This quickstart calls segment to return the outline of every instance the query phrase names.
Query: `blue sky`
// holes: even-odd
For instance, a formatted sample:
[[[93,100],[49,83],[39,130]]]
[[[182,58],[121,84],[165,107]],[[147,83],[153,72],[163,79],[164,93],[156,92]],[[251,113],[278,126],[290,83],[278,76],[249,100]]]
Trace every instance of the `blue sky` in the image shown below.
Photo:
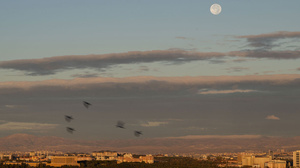
[[[233,1],[228,1],[149,1],[87,1],[89,2],[78,1],[1,1],[0,7],[1,11],[1,27],[2,37],[0,42],[1,46],[1,54],[5,60],[49,57],[50,56],[81,54],[97,54],[132,51],[163,50],[171,48],[184,48],[189,47],[188,43],[193,44],[197,49],[202,51],[209,46],[214,51],[223,51],[227,49],[216,45],[216,40],[222,40],[226,37],[232,35],[241,35],[260,34],[281,31],[296,31],[300,27],[300,23],[297,22],[299,1],[259,1],[255,2],[249,1]],[[209,12],[210,5],[216,2],[220,4],[223,9],[222,13],[216,17]],[[188,37],[194,39],[188,42],[180,40],[176,40],[175,37]]]
[[[0,56],[0,110],[2,118],[0,122],[0,131],[5,135],[24,132],[39,135],[49,134],[56,136],[69,137],[64,128],[67,124],[62,117],[67,114],[74,115],[75,121],[70,124],[80,132],[71,136],[75,138],[89,137],[90,139],[105,138],[132,138],[131,134],[116,132],[115,122],[122,119],[133,129],[146,130],[145,138],[196,135],[243,135],[247,134],[281,136],[300,136],[297,132],[284,130],[291,126],[299,127],[293,120],[298,117],[299,91],[300,59],[300,24],[297,20],[300,15],[298,0],[283,1],[279,0],[249,1],[231,0],[199,1],[166,0],[162,1],[154,0],[107,1],[99,0],[82,1],[78,0],[18,1],[0,1]],[[91,117],[81,111],[86,111],[81,104],[82,99],[93,103]],[[216,16],[210,13],[209,8],[214,3],[219,3],[222,7],[222,12]],[[92,134],[95,128],[104,135]],[[242,122],[244,118],[248,118],[247,122]],[[100,105],[105,109],[103,112]]]

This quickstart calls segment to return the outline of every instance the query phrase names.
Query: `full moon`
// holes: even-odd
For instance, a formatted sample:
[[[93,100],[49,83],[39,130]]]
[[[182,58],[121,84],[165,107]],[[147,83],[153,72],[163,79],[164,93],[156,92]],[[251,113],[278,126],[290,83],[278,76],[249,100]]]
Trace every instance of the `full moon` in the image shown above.
[[[220,5],[218,4],[213,4],[210,8],[210,12],[215,15],[216,15],[220,14],[222,9]]]

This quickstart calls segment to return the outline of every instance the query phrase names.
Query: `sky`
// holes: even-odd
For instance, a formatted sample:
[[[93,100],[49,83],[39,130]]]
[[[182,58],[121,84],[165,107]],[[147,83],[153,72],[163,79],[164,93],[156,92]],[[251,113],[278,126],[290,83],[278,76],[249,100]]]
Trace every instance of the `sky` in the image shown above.
[[[78,0],[16,1],[0,1],[0,115],[0,136],[6,136],[18,133],[25,133],[40,136],[57,136],[66,138],[91,140],[104,139],[136,139],[132,131],[138,130],[143,132],[142,138],[175,137],[187,137],[193,135],[234,135],[299,136],[300,116],[300,34],[299,10],[300,1],[296,0],[285,1],[279,0],[249,1],[231,0],[188,1],[176,0],[134,0],[122,1],[92,0],[86,1]],[[218,16],[210,13],[210,6],[215,3],[222,5],[222,11]],[[118,121],[125,122],[125,129],[115,128]],[[64,120],[65,114],[75,118],[70,123]],[[66,131],[66,127],[73,127],[75,131],[72,135]],[[83,106],[82,101],[86,101],[92,104],[88,109]]]

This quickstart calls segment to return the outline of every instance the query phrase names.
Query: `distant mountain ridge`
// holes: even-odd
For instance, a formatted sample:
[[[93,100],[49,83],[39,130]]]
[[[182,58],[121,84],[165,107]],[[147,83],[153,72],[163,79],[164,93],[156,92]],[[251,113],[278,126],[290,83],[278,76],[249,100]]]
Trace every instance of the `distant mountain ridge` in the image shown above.
[[[270,149],[273,150],[277,149],[294,150],[300,150],[300,137],[282,137],[254,136],[199,136],[174,137],[164,138],[135,139],[125,140],[98,140],[94,141],[82,140],[72,140],[59,137],[49,136],[37,136],[26,134],[15,134],[9,136],[0,138],[0,151],[29,151],[46,150],[51,151],[74,152],[89,152],[103,150],[112,150],[120,152],[128,152],[142,154],[153,153],[151,154],[164,153],[199,153],[222,152],[242,152],[248,150],[262,150],[266,151]]]

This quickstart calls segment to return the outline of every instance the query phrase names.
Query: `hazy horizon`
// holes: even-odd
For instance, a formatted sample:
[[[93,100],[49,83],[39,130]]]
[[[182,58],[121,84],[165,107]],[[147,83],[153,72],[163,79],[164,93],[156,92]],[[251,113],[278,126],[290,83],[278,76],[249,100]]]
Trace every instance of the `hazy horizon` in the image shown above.
[[[54,136],[72,139],[97,140],[116,140],[179,137],[208,136],[263,136],[286,137],[300,136],[298,119],[300,115],[300,23],[296,21],[300,13],[298,9],[300,1],[267,0],[262,2],[228,0],[202,1],[193,0],[186,2],[178,0],[156,1],[104,1],[100,0],[82,1],[78,0],[24,1],[0,1],[1,38],[0,43],[0,115],[0,137],[21,133],[42,136]],[[213,3],[222,5],[222,12],[218,15],[214,15],[208,10]],[[125,122],[125,129],[115,127],[118,121]],[[143,136],[134,137],[134,130],[143,131]],[[75,119],[69,122],[64,120],[65,115],[71,116]],[[67,132],[66,127],[75,128],[73,135]],[[83,106],[83,100],[92,104],[88,109]]]

